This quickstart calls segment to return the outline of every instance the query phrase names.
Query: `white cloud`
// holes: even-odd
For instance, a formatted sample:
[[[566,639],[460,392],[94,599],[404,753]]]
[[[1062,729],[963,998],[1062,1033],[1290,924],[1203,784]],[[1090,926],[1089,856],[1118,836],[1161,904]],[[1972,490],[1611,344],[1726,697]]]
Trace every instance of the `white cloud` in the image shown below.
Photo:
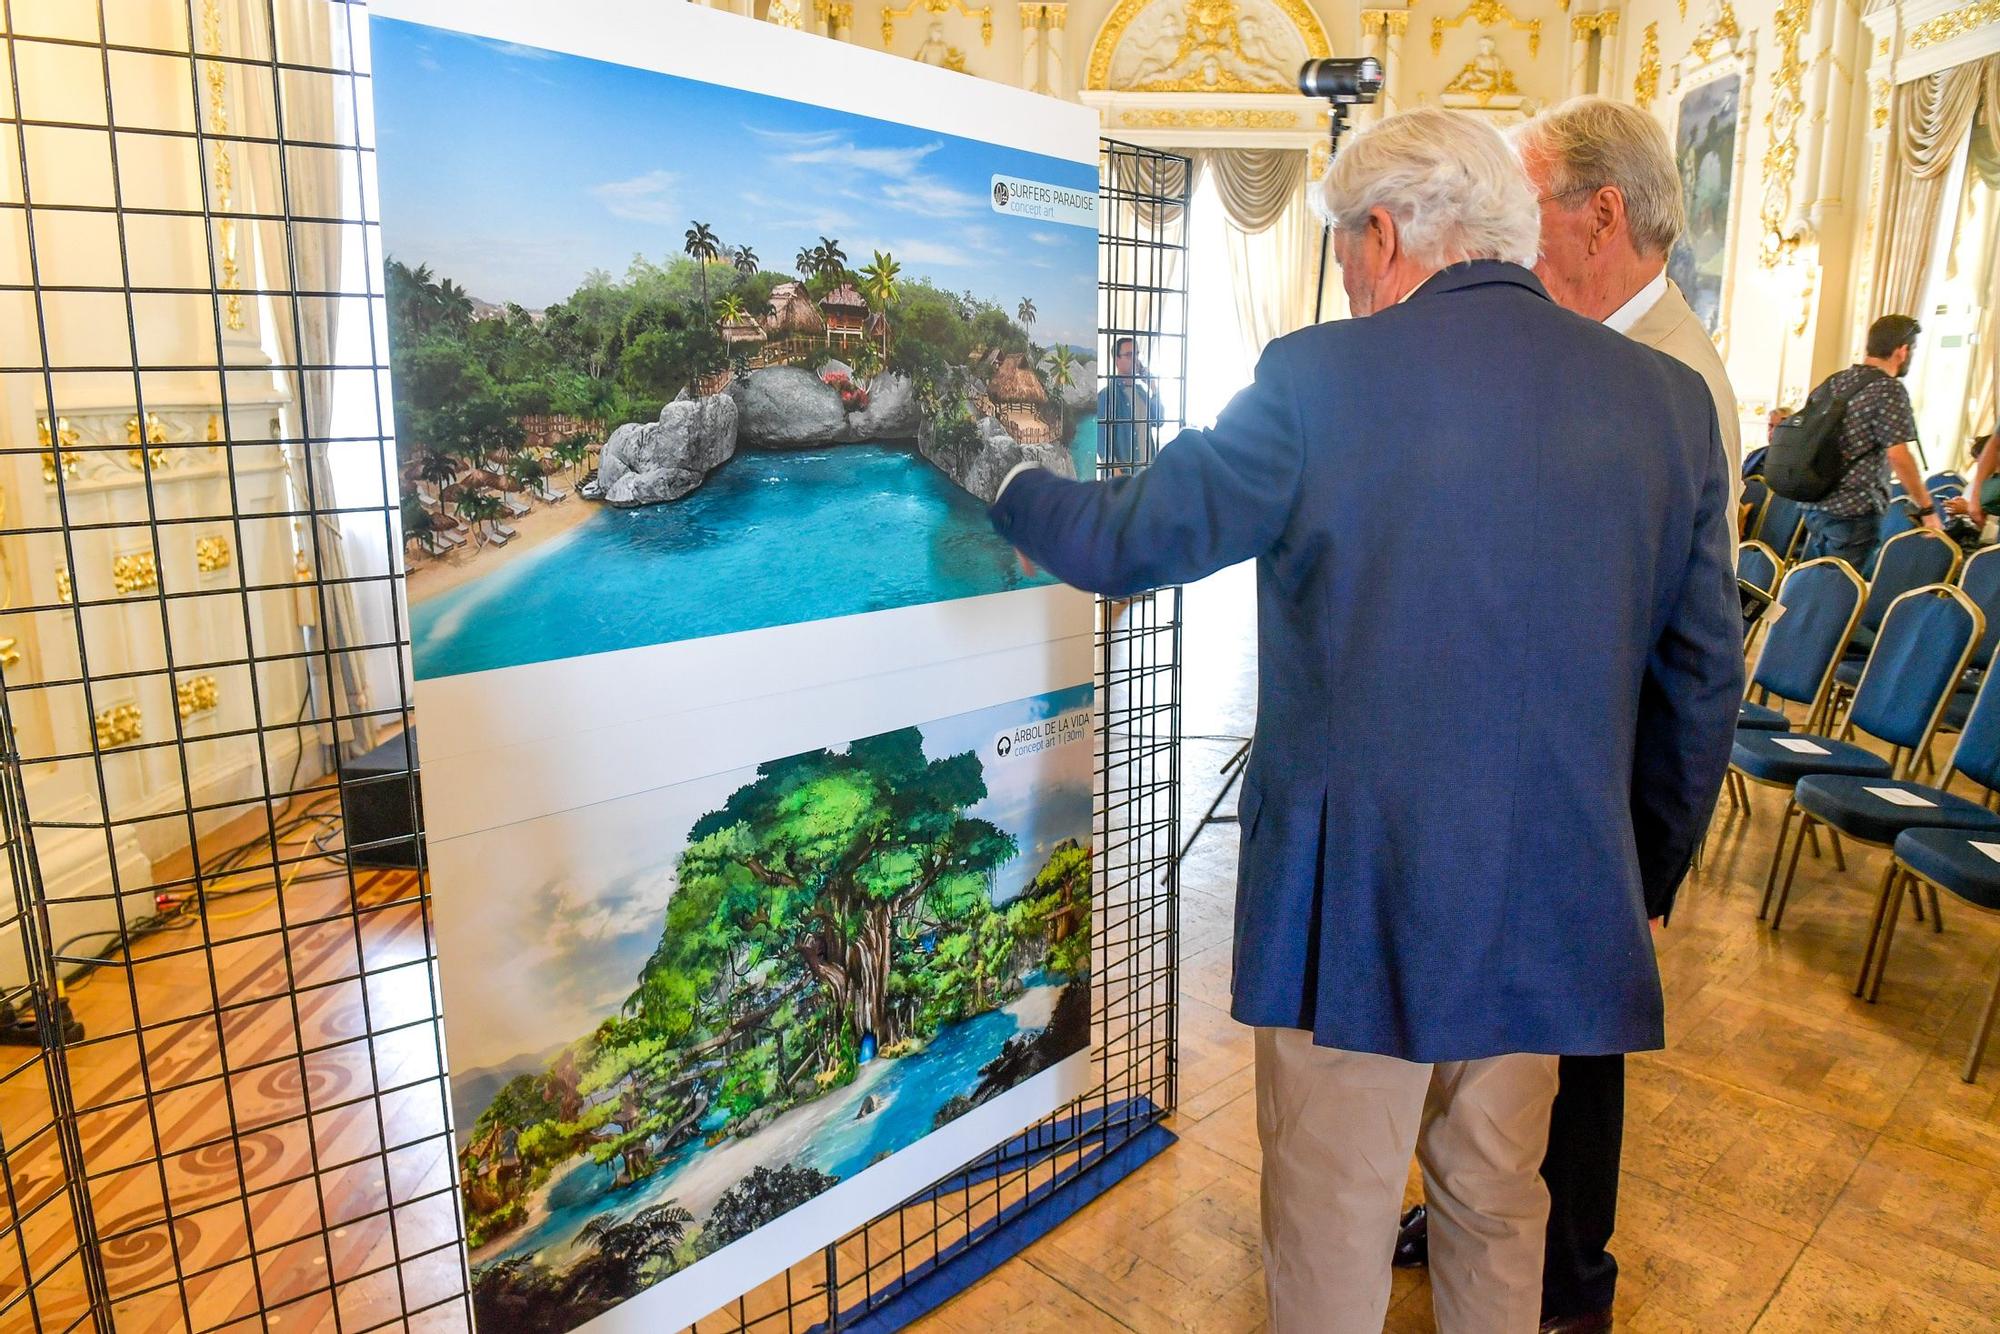
[[[930,178],[918,178],[907,181],[888,184],[882,190],[883,196],[892,203],[909,211],[933,217],[957,217],[972,213],[981,202],[977,197]]]
[[[671,224],[680,220],[681,214],[674,192],[677,182],[676,174],[663,170],[655,170],[626,180],[604,183],[590,188],[590,192],[611,214],[622,219],[648,223]]]
[[[824,165],[898,179],[913,178],[923,160],[941,149],[942,143],[900,149],[890,148],[863,149],[849,142],[828,142],[782,155],[778,160],[795,165]]]
[[[787,165],[819,168],[846,185],[868,190],[866,196],[851,190],[855,197],[877,204],[884,201],[904,211],[937,218],[966,216],[978,209],[980,199],[921,172],[922,163],[944,146],[940,142],[906,148],[861,148],[850,140],[837,140],[828,136],[809,136],[816,142],[777,156],[774,160]]]
[[[804,132],[767,129],[745,123],[744,128],[754,135],[767,140],[786,143],[798,149],[805,149],[833,144],[841,138],[839,131]]]
[[[474,37],[472,39],[502,54],[517,58],[538,61],[552,61],[562,58],[560,53],[537,47],[501,40]]]

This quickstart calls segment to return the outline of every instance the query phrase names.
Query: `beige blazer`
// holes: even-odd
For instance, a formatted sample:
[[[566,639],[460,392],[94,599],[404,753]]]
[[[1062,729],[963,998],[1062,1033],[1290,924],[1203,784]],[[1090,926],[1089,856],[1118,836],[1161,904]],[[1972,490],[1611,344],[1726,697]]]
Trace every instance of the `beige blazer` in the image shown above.
[[[1732,506],[1740,502],[1742,453],[1738,404],[1719,353],[1677,285],[1668,280],[1664,295],[1629,328],[1628,337],[1675,358],[1701,375],[1713,397],[1723,443],[1729,460]]]

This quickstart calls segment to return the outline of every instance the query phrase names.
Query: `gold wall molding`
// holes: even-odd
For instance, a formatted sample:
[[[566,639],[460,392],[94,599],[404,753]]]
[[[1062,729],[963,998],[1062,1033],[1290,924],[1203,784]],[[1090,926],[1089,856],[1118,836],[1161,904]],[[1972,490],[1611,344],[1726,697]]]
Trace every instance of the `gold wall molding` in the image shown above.
[[[983,44],[990,47],[993,37],[993,13],[991,4],[974,9],[962,0],[911,0],[899,9],[893,9],[885,5],[881,11],[881,30],[885,46],[893,44],[895,24],[898,20],[909,18],[921,11],[940,16],[953,11],[980,22]]]
[[[1511,29],[1528,32],[1531,59],[1539,53],[1541,19],[1523,20],[1514,15],[1502,0],[1471,0],[1467,7],[1451,18],[1436,17],[1432,18],[1430,44],[1434,55],[1441,53],[1445,30],[1460,28],[1469,20],[1488,28],[1504,24]]]
[[[765,20],[777,26],[803,31],[803,14],[799,0],[770,0]]]
[[[1728,48],[1741,34],[1740,26],[1729,0],[1723,0],[1715,18],[1701,28],[1690,43],[1690,50],[1697,60],[1707,62],[1718,46]]]
[[[135,471],[144,471],[148,462],[156,469],[165,467],[169,456],[168,451],[160,447],[168,442],[167,428],[156,413],[148,412],[143,429],[136,413],[124,422],[125,437],[128,445],[127,461]],[[141,446],[152,446],[142,450]]]
[[[1403,36],[1407,31],[1410,11],[1403,9],[1366,9],[1361,12],[1362,27],[1365,34],[1381,33],[1386,35]]]
[[[1772,267],[1795,253],[1807,238],[1788,230],[1792,188],[1799,162],[1798,129],[1805,111],[1802,84],[1807,65],[1800,59],[1800,48],[1810,21],[1810,0],[1782,0],[1771,23],[1778,57],[1771,76],[1772,102],[1765,115],[1767,145],[1761,166],[1765,192],[1760,213],[1762,233],[1761,259],[1765,267]]]
[[[188,679],[175,682],[176,708],[180,719],[187,720],[196,714],[215,710],[219,704],[219,687],[216,677],[205,674]]]
[[[155,556],[150,550],[114,556],[112,563],[112,577],[114,589],[120,594],[129,594],[157,587],[158,574]]]
[[[1660,50],[1658,36],[1658,21],[1647,24],[1642,31],[1641,47],[1633,85],[1633,102],[1642,110],[1650,109],[1657,96],[1660,77]]]
[[[209,92],[208,143],[214,170],[214,196],[211,212],[215,216],[219,246],[220,288],[223,294],[224,323],[232,331],[244,329],[240,271],[233,214],[233,165],[226,138],[231,132],[227,103],[227,66],[220,58],[223,54],[221,0],[201,0],[202,53],[212,58],[204,62],[204,73]]]
[[[73,586],[70,572],[67,567],[58,567],[55,572],[54,579],[55,592],[57,601],[61,603],[70,603],[73,599]]]
[[[1155,0],[1118,0],[1095,36],[1085,74],[1084,88],[1096,91],[1111,91],[1110,70],[1118,45],[1133,21],[1153,4]],[[1309,58],[1326,58],[1332,54],[1329,38],[1317,14],[1304,0],[1272,0],[1276,7],[1293,25],[1303,40]],[[1204,85],[1198,91],[1218,91]]]
[[[1297,113],[1271,110],[1241,109],[1191,109],[1165,108],[1127,111],[1119,114],[1119,124],[1132,128],[1203,128],[1296,129],[1305,124]]]
[[[64,417],[56,417],[53,431],[47,417],[37,416],[36,421],[37,438],[42,450],[40,458],[43,481],[47,485],[54,485],[58,479],[58,457],[55,446],[60,443],[60,474],[65,480],[75,477],[79,456],[70,448],[81,441],[81,432]]]
[[[1926,21],[1912,29],[1908,41],[1911,50],[1920,50],[1949,41],[2000,20],[2000,0],[1977,0],[1971,3]]]
[[[1619,10],[1606,10],[1600,12],[1574,15],[1571,19],[1572,36],[1578,40],[1587,39],[1593,32],[1608,38],[1615,34],[1618,24]]]
[[[143,716],[139,705],[133,702],[123,702],[96,712],[93,722],[97,745],[101,749],[111,749],[131,745],[143,738]]]
[[[229,568],[233,555],[230,537],[222,534],[212,534],[197,538],[195,548],[197,571],[203,573],[214,573]]]
[[[1874,129],[1879,130],[1886,128],[1889,118],[1890,85],[1887,79],[1878,78],[1871,83],[1871,123]]]

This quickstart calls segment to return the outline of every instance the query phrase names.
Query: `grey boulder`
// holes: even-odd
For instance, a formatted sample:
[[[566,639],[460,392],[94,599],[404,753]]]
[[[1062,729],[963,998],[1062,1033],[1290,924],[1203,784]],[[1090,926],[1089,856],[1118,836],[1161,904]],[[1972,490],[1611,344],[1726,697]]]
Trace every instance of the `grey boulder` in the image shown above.
[[[903,372],[888,372],[876,376],[868,386],[869,402],[865,409],[848,415],[844,438],[855,441],[908,440],[916,437],[921,423],[921,414],[913,381]]]
[[[926,424],[918,439],[919,452],[948,476],[959,487],[988,505],[997,498],[999,487],[1014,466],[1026,461],[1071,479],[1076,476],[1073,460],[1066,449],[1048,445],[1024,445],[1014,440],[996,419],[984,416],[976,424],[976,440],[966,439],[948,442]]]
[[[695,399],[679,399],[664,406],[657,422],[620,426],[607,441],[601,453],[598,483],[605,500],[614,506],[627,507],[655,504],[680,498],[698,487],[709,473],[735,453],[738,437],[738,408],[734,400],[724,394]]]
[[[819,447],[842,437],[848,423],[839,393],[809,372],[795,367],[768,367],[754,371],[733,383],[728,392],[738,409],[738,440],[745,446],[780,449]]]

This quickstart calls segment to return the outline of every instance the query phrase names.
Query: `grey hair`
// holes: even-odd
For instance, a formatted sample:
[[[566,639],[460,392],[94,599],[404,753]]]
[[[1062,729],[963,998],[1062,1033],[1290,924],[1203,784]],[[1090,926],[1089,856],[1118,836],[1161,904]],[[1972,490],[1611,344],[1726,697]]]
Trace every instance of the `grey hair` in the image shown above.
[[[1394,220],[1400,244],[1419,262],[1436,268],[1471,259],[1496,259],[1531,266],[1539,255],[1539,210],[1532,186],[1500,133],[1482,121],[1454,112],[1422,107],[1394,115],[1358,131],[1340,149],[1320,186],[1319,203],[1330,224],[1351,231],[1364,225],[1372,208],[1384,208]]]
[[[1550,170],[1548,193],[1567,197],[1565,207],[1578,207],[1582,192],[1612,185],[1622,193],[1629,234],[1640,254],[1665,256],[1686,228],[1683,190],[1665,131],[1655,118],[1633,106],[1597,96],[1573,98],[1515,128],[1516,150],[1546,163]]]

